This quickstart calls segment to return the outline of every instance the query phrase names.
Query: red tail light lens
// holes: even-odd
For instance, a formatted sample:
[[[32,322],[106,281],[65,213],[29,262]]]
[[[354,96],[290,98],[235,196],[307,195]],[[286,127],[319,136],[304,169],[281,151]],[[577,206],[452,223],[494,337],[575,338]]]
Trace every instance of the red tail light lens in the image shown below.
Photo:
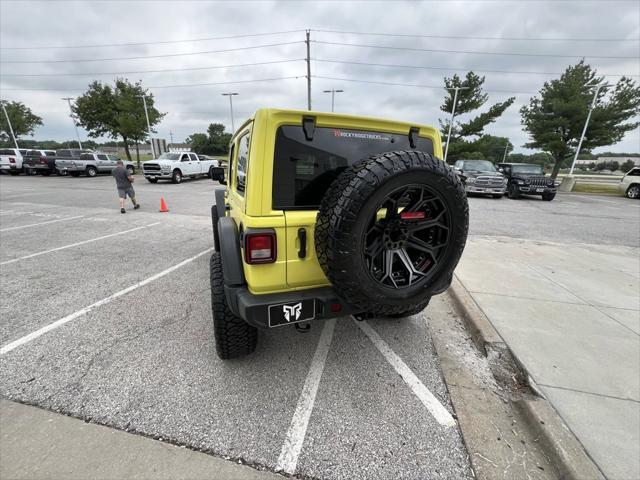
[[[10,157],[9,160],[10,163],[16,163],[16,159],[14,157]]]
[[[40,162],[44,164],[47,161],[45,156],[41,156],[40,158]]]
[[[272,263],[276,261],[277,252],[276,245],[276,237],[275,233],[250,233],[245,235],[245,261],[249,264]]]

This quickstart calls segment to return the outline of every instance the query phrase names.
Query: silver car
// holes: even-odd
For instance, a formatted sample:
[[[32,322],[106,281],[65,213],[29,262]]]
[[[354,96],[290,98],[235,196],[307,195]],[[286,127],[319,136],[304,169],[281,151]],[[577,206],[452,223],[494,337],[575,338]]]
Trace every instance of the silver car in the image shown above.
[[[492,162],[485,160],[457,160],[454,165],[454,169],[460,177],[465,185],[465,189],[468,194],[485,194],[493,196],[495,198],[502,198],[506,192],[507,180],[502,173],[498,171]]]
[[[618,187],[620,192],[629,198],[640,199],[640,167],[634,167],[622,178]]]

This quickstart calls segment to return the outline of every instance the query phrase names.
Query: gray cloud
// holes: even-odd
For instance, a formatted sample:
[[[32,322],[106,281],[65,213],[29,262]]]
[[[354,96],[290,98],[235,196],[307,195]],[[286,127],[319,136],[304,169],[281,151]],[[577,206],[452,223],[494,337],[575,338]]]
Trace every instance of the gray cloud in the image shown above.
[[[636,2],[513,2],[497,1],[433,2],[404,1],[338,2],[247,1],[225,2],[190,1],[4,2],[0,3],[0,42],[3,47],[86,45],[95,44],[153,42],[311,28],[317,30],[486,37],[569,38],[640,38],[640,5]],[[241,93],[233,99],[236,124],[262,106],[306,109],[305,63],[301,61],[242,67],[169,72],[163,70],[262,62],[304,58],[304,32],[277,35],[181,43],[74,49],[2,50],[2,61],[65,60],[161,55],[226,49],[273,43],[300,42],[292,45],[209,54],[133,60],[58,63],[2,64],[2,73],[70,73],[157,70],[161,72],[121,75],[153,87],[298,76],[298,79],[236,84],[152,89],[160,110],[169,113],[158,128],[159,136],[168,138],[170,129],[178,141],[216,121],[230,125],[227,99],[220,94],[226,90]],[[570,55],[574,58],[527,56],[507,56],[377,49],[312,43],[312,58],[367,63],[426,66],[440,69],[392,68],[313,61],[312,75],[442,87],[442,77],[472,69],[538,72],[560,72],[583,56],[603,74],[640,74],[640,45],[636,42],[486,40],[368,36],[313,31],[311,40],[413,48]],[[441,88],[403,87],[313,78],[313,109],[330,110],[330,97],[321,90],[340,87],[346,92],[336,96],[336,111],[353,114],[374,115],[436,125],[445,116],[439,109],[444,93]],[[76,76],[24,77],[1,77],[1,98],[23,101],[44,119],[45,125],[36,132],[36,138],[66,139],[74,137],[66,105],[60,97],[81,93],[93,77]],[[493,134],[508,136],[520,152],[527,135],[521,130],[518,108],[554,75],[484,73],[491,102],[503,100],[518,91],[516,102],[488,131]],[[640,132],[636,130],[610,149],[617,151],[639,151]],[[632,56],[636,59],[592,59],[588,56]],[[12,91],[16,89],[62,89],[70,91]],[[115,75],[98,75],[98,80],[113,81]]]

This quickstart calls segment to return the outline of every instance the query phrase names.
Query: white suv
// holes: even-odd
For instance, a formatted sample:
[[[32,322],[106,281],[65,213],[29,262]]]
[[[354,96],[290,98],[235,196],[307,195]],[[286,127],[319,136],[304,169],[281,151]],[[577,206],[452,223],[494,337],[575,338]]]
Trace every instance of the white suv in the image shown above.
[[[629,198],[640,199],[640,167],[634,167],[622,178],[618,187],[620,192]]]

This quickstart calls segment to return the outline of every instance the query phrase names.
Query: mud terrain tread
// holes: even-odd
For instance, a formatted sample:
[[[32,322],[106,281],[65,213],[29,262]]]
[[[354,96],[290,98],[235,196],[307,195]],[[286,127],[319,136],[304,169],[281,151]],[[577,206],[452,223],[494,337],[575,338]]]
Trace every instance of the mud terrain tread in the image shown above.
[[[456,228],[451,234],[451,238],[459,238],[456,249],[449,254],[446,267],[439,272],[439,277],[450,276],[462,253],[466,240],[468,224],[468,205],[463,184],[453,170],[443,162],[427,153],[415,151],[396,151],[372,156],[358,162],[341,174],[328,190],[319,208],[315,233],[315,242],[318,259],[321,266],[328,278],[345,301],[356,309],[388,315],[399,314],[417,309],[425,303],[425,296],[408,300],[401,305],[390,305],[372,298],[363,293],[362,280],[352,274],[348,259],[355,245],[351,229],[358,216],[358,210],[377,189],[397,174],[408,170],[428,172],[438,177],[443,187],[451,192],[455,200],[449,207],[452,214],[462,220],[455,222]],[[428,283],[425,288],[433,286]]]
[[[222,359],[232,359],[252,353],[255,349],[257,344],[257,329],[234,315],[228,306],[224,291],[222,261],[219,252],[214,252],[210,260],[210,271],[211,293],[214,333],[217,354]]]

